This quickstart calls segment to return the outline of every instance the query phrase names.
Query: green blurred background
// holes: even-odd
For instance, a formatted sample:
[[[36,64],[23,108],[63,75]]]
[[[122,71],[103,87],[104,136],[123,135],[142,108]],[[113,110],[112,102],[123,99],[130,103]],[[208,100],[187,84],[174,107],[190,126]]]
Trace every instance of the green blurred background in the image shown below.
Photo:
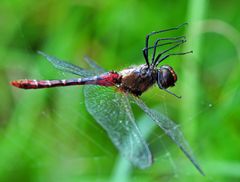
[[[0,0],[0,94],[1,98],[0,107],[0,181],[157,181],[240,181],[240,125],[239,121],[240,85],[240,31],[240,1],[234,0],[181,0],[162,1],[158,0],[142,1],[132,0],[106,1],[89,0],[61,1]],[[153,153],[155,161],[151,168],[140,170],[129,165],[119,154],[102,129],[87,112],[84,103],[84,99],[81,87],[56,88],[52,89],[27,91],[14,88],[9,85],[9,81],[22,78],[46,79],[67,78],[71,76],[60,72],[56,70],[35,51],[40,50],[83,67],[88,67],[83,60],[83,55],[88,55],[107,70],[119,70],[134,64],[142,64],[144,60],[142,54],[146,34],[154,30],[158,30],[177,26],[184,22],[189,22],[188,26],[178,31],[162,35],[167,36],[186,35],[188,42],[175,52],[193,50],[194,54],[169,58],[164,63],[173,66],[178,75],[177,87],[170,89],[183,97],[178,99],[154,87],[141,97],[151,107],[166,114],[180,125],[196,156],[206,174],[205,178],[201,176],[173,142],[168,139],[159,128],[155,126],[143,112],[134,107],[135,117],[143,132],[148,134],[146,139]]]

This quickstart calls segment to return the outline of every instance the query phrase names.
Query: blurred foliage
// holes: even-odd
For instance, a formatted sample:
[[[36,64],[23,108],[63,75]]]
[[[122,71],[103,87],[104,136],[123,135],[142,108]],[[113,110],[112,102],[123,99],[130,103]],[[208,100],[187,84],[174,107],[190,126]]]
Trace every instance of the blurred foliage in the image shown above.
[[[221,0],[203,0],[139,1],[135,0],[109,1],[88,0],[60,1],[0,0],[0,80],[0,181],[191,181],[240,181],[240,136],[239,132],[240,74],[240,18],[239,10],[240,2],[236,0],[225,1]],[[152,125],[150,119],[144,116],[143,112],[134,107],[134,112],[139,124],[143,124],[143,132],[151,127],[147,141],[154,154],[155,162],[152,167],[145,170],[140,170],[130,166],[118,158],[118,152],[107,137],[104,131],[87,112],[84,103],[84,99],[81,87],[47,89],[30,91],[19,90],[10,86],[8,81],[21,78],[48,79],[70,77],[57,71],[35,52],[40,50],[83,67],[87,66],[82,59],[84,55],[90,56],[100,65],[109,70],[119,70],[134,64],[140,64],[144,62],[141,50],[144,46],[146,34],[154,30],[164,29],[176,26],[184,22],[189,22],[188,26],[177,32],[168,33],[163,36],[187,35],[188,43],[181,49],[188,50],[193,50],[194,54],[178,57],[171,57],[163,63],[173,66],[178,74],[178,82],[173,91],[182,95],[182,99],[177,99],[163,92],[156,87],[150,90],[141,97],[150,106],[168,115],[180,124],[186,136],[206,175],[202,177],[177,147],[156,126]]]

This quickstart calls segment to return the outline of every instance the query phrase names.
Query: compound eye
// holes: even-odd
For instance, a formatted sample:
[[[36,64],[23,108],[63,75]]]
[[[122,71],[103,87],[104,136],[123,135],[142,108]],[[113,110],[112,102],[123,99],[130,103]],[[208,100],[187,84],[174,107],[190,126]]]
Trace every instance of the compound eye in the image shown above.
[[[159,69],[158,73],[159,71],[158,76],[158,81],[164,89],[165,88],[171,87],[175,85],[174,83],[177,81],[177,77],[175,73],[171,67],[169,66],[163,66]]]

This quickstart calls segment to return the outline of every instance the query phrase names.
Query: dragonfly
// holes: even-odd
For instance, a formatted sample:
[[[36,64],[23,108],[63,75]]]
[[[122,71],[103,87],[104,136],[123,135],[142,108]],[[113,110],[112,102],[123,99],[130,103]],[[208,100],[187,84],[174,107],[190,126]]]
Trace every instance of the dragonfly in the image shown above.
[[[45,80],[25,79],[15,80],[11,82],[13,86],[24,89],[35,89],[77,85],[84,85],[84,91],[85,103],[87,110],[101,127],[105,130],[112,142],[123,156],[131,162],[136,167],[143,169],[151,166],[153,162],[153,156],[142,134],[135,121],[134,115],[132,111],[131,104],[133,103],[140,107],[176,144],[201,174],[204,175],[204,173],[194,156],[188,143],[178,125],[165,115],[150,108],[140,99],[141,94],[148,90],[153,85],[157,84],[160,89],[178,98],[181,98],[167,88],[175,86],[177,79],[177,75],[172,67],[168,65],[163,65],[158,68],[159,64],[170,56],[183,55],[193,52],[191,51],[187,52],[171,53],[172,50],[186,42],[185,36],[162,38],[157,38],[153,45],[149,45],[149,40],[151,36],[171,31],[175,31],[187,24],[185,23],[176,27],[152,32],[146,35],[145,46],[142,51],[146,63],[136,66],[132,66],[120,71],[107,71],[94,62],[93,60],[86,56],[84,58],[90,67],[90,69],[85,69],[54,57],[40,51],[38,53],[48,60],[55,68],[64,72],[70,73],[78,76],[78,78],[58,80]],[[166,46],[168,44],[168,48],[158,52],[158,48]]]

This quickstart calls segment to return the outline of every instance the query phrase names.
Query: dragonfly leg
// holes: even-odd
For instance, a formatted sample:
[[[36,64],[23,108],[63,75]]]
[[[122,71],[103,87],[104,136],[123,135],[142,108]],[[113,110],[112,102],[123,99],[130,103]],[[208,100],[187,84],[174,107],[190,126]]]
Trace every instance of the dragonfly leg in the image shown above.
[[[177,30],[183,26],[187,24],[188,23],[184,23],[176,27],[162,30],[158,31],[154,31],[148,34],[147,35],[145,41],[145,48],[143,50],[144,57],[147,64],[149,66],[148,54],[149,44],[149,40],[150,36],[161,33],[170,31]]]
[[[185,37],[184,36],[181,36],[173,38],[168,38],[164,39],[166,38],[161,39],[161,38],[156,40],[154,46],[150,47],[154,49],[153,52],[152,56],[152,60],[151,64],[154,65],[155,65],[155,56],[157,47],[166,45],[171,44],[182,43],[186,41]],[[161,41],[163,40],[176,40],[174,41],[161,44],[157,44]]]
[[[171,47],[166,50],[159,53],[154,61],[153,65],[156,66],[160,63],[156,60],[160,60],[158,59],[164,54],[170,51],[171,50],[172,50],[177,47],[186,42],[186,40],[181,40],[183,41],[179,41],[181,42]]]
[[[143,48],[143,53],[145,60],[148,60],[146,52],[147,51],[150,49],[153,49],[154,47],[154,51],[156,51],[155,49],[158,47],[167,45],[172,44],[178,43],[184,40],[185,40],[185,36],[179,36],[177,37],[163,38],[157,39],[157,40],[154,45],[155,46],[151,46],[147,48]],[[174,41],[162,43],[163,44],[157,44],[162,40],[174,40]],[[149,64],[148,61],[147,64]],[[153,60],[152,63],[153,65]]]
[[[183,55],[191,53],[193,53],[193,51],[188,51],[188,52],[174,53],[168,54],[162,58],[160,59],[156,59],[156,65],[157,65],[164,60],[170,56],[177,55]]]

